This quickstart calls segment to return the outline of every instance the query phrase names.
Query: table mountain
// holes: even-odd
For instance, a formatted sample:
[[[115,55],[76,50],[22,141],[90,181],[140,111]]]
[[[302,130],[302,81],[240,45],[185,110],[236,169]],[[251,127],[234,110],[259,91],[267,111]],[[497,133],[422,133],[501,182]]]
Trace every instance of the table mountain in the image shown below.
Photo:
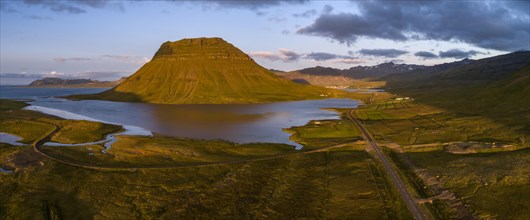
[[[87,99],[101,99],[115,101],[127,101],[157,103],[174,104],[239,103],[255,103],[310,99],[329,97],[342,92],[309,85],[301,85],[282,78],[272,73],[258,64],[246,54],[231,44],[220,38],[195,38],[163,43],[152,59],[122,83],[110,90],[94,95],[79,95],[72,98]]]

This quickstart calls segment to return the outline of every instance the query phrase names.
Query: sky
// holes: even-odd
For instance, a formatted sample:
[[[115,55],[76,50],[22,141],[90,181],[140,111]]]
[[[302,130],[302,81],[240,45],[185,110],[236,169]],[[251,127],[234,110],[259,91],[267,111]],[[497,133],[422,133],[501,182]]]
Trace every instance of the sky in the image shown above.
[[[466,58],[477,59],[494,56],[520,50],[530,50],[530,3],[526,1],[459,1],[455,0],[413,1],[311,1],[307,0],[201,1],[172,0],[146,1],[73,0],[67,1],[28,0],[0,0],[0,84],[6,85],[25,84],[42,77],[85,78],[101,80],[113,80],[130,75],[151,59],[163,42],[198,37],[221,37],[251,56],[258,63],[267,68],[288,71],[317,66],[348,68],[359,65],[370,66],[387,62],[430,65],[459,60]]]

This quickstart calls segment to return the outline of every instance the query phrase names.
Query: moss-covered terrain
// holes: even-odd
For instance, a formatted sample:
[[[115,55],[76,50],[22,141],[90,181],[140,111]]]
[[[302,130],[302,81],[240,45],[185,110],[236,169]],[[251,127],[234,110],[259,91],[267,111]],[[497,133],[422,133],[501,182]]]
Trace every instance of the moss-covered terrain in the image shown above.
[[[491,219],[528,219],[530,207],[527,197],[530,192],[530,182],[528,170],[529,145],[530,131],[528,127],[530,116],[530,101],[527,94],[530,90],[528,73],[530,64],[516,72],[502,73],[503,78],[487,83],[483,81],[467,81],[464,85],[444,86],[432,85],[428,87],[421,85],[399,88],[391,91],[399,95],[390,98],[389,96],[372,100],[372,104],[364,106],[356,110],[356,117],[362,121],[381,145],[386,146],[386,152],[400,170],[402,175],[417,193],[420,202],[426,203],[434,215],[441,219],[464,219],[468,218]],[[474,72],[481,72],[480,67],[474,66]]]
[[[22,110],[27,104],[21,102],[3,99],[0,99],[0,132],[3,132],[18,136],[22,138],[21,143],[32,144],[56,129],[59,130],[51,137],[51,141],[71,144],[98,141],[103,139],[106,134],[124,130],[120,126],[100,123],[99,122],[85,121],[67,120],[33,111],[26,110]]]
[[[151,61],[142,66],[139,70],[113,89],[94,95],[78,95],[69,97],[76,99],[99,99],[117,101],[174,104],[178,103],[184,104],[257,103],[296,100],[317,99],[329,97],[346,97],[350,94],[340,91],[314,86],[297,84],[274,74],[259,65],[247,55],[231,44],[220,38],[195,38],[163,43]]]
[[[346,135],[347,126],[337,130],[331,121],[320,121],[320,127],[326,134],[320,138],[323,144],[328,137],[332,146],[338,138],[344,145],[332,148],[308,147],[301,151],[294,150],[293,146],[266,143],[238,144],[217,140],[210,141],[158,136],[149,137],[119,136],[118,140],[106,154],[100,153],[104,146],[96,145],[73,147],[41,147],[38,152],[31,146],[13,146],[0,143],[0,167],[13,173],[0,173],[0,217],[7,219],[131,219],[135,218],[146,219],[329,219],[359,218],[368,219],[409,219],[410,215],[396,193],[390,186],[381,169],[364,150],[364,143],[348,142],[356,133]],[[26,143],[33,143],[50,131],[59,127],[55,140],[67,140],[74,143],[95,139],[116,131],[112,126],[83,121],[70,121],[20,109],[25,104],[2,99],[2,125],[14,120],[38,122],[30,126],[40,129],[19,129],[24,132],[2,126],[3,131],[22,136]],[[312,139],[316,137],[310,132],[299,140]],[[309,131],[314,124],[307,124]],[[87,137],[80,133],[90,133]]]

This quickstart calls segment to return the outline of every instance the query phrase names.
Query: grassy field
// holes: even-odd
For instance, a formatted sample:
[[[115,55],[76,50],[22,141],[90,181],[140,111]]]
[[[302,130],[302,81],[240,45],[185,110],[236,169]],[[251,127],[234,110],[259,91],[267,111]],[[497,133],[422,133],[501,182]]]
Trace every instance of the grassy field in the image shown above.
[[[528,214],[530,210],[530,188],[530,162],[530,150],[526,148],[518,151],[457,155],[442,151],[418,152],[401,154],[397,154],[395,161],[399,163],[406,161],[411,162],[415,169],[426,171],[422,175],[423,183],[433,188],[441,187],[455,193],[465,204],[469,206],[474,216],[485,219],[491,218],[498,219],[528,219]],[[455,213],[448,212],[454,217]]]
[[[108,167],[157,167],[180,166],[187,166],[235,161],[239,161],[295,153],[296,151],[293,146],[281,144],[236,144],[231,142],[219,140],[201,140],[182,138],[177,138],[158,136],[151,137],[143,136],[117,136],[118,140],[106,154],[100,151],[105,148],[101,145],[96,145],[73,147],[43,147],[43,150],[49,154],[61,159],[75,163],[80,163],[86,165],[94,165]]]
[[[378,102],[359,109],[356,112],[357,116],[366,124],[368,128],[380,142],[392,142],[403,146],[408,145],[414,145],[438,143],[474,141],[478,142],[516,145],[522,147],[527,146],[527,141],[530,137],[526,133],[521,133],[519,127],[508,126],[502,123],[492,120],[488,117],[478,115],[468,116],[458,115],[443,109],[437,108],[429,105],[421,104],[415,101],[402,101],[389,100]]]
[[[0,217],[7,219],[107,219],[111,218],[178,219],[337,219],[352,218],[375,219],[411,219],[406,208],[388,182],[381,169],[364,150],[364,143],[350,143],[343,147],[314,152],[311,147],[297,152],[293,146],[266,143],[240,144],[215,140],[210,141],[159,136],[149,137],[119,136],[118,140],[106,154],[100,153],[104,146],[96,145],[77,147],[42,147],[44,152],[62,161],[73,162],[77,164],[114,167],[106,170],[80,168],[45,157],[29,146],[16,147],[0,143],[0,166],[14,173],[0,173]],[[82,142],[101,138],[105,133],[117,131],[116,127],[83,121],[69,121],[19,109],[23,104],[7,101],[2,101],[12,106],[2,105],[1,123],[13,123],[17,121],[41,123],[32,127],[43,129],[28,130],[25,126],[11,126],[9,130],[29,143],[38,139],[56,125],[60,130],[53,140],[67,142]],[[318,139],[320,144],[334,144],[338,139],[342,142],[358,138],[357,130],[346,132],[353,127],[344,120],[331,121],[320,121],[318,128],[312,123],[298,128],[304,140]],[[171,166],[176,168],[134,169],[130,167],[156,167]],[[248,161],[234,164],[207,165],[212,163],[242,161]],[[265,160],[252,160],[257,158],[269,158]],[[13,127],[20,127],[17,133]]]
[[[121,126],[99,123],[100,122],[85,121],[65,120],[52,116],[32,111],[24,110],[20,109],[27,105],[21,102],[0,99],[0,132],[4,132],[22,137],[21,143],[31,144],[57,128],[60,130],[52,137],[51,141],[65,143],[81,143],[97,141],[103,139],[106,134],[113,133],[123,130]]]
[[[304,146],[304,150],[308,150],[331,145],[357,141],[361,139],[359,131],[351,121],[345,115],[345,110],[334,109],[342,115],[340,120],[328,120],[312,121],[303,126],[298,126],[285,129],[285,131],[291,133],[292,135],[290,139]]]
[[[519,115],[495,114],[503,120],[492,119],[496,110],[485,109],[483,114],[473,110],[465,111],[461,105],[457,111],[443,108],[441,104],[432,105],[412,100],[378,99],[373,104],[358,108],[356,114],[380,143],[393,149],[387,151],[403,175],[421,198],[428,202],[427,206],[438,219],[459,218],[529,219],[529,204],[525,198],[530,195],[528,141],[530,137],[517,121]],[[444,97],[435,102],[449,102],[451,97]]]
[[[60,128],[58,133],[52,137],[51,141],[63,143],[82,143],[95,141],[104,139],[106,134],[119,132],[124,131],[122,127],[117,125],[106,124],[95,122],[87,121],[63,120],[53,121],[54,124],[59,126]]]
[[[308,154],[298,154],[277,159],[238,164],[172,169],[109,171],[101,171],[74,167],[40,157],[27,147],[7,155],[2,152],[2,161],[17,169],[15,173],[0,175],[0,215],[4,218],[24,218],[43,219],[64,218],[68,219],[143,218],[189,218],[208,219],[220,217],[242,219],[268,218],[279,219],[340,219],[361,217],[367,219],[405,219],[409,217],[403,206],[388,187],[386,181],[366,152],[359,150],[363,146],[339,148],[331,151]],[[21,157],[27,158],[22,164]]]

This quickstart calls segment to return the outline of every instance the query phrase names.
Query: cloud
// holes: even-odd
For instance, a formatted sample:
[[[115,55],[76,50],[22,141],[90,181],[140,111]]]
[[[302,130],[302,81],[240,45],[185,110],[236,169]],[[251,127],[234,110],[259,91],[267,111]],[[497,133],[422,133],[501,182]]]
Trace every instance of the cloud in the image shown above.
[[[293,51],[283,48],[281,48],[277,53],[269,51],[259,51],[251,52],[248,54],[252,57],[257,57],[274,61],[280,60],[284,62],[290,62],[297,61],[301,58],[302,54],[299,54]]]
[[[273,61],[277,61],[290,62],[297,61],[301,59],[320,61],[327,61],[335,63],[340,63],[353,64],[364,63],[365,61],[352,56],[342,55],[330,53],[322,52],[312,52],[307,54],[299,53],[286,49],[282,48],[277,53],[270,51],[258,51],[248,53],[252,57],[257,57]]]
[[[126,4],[131,4],[135,2],[145,2],[152,3],[148,0],[125,1],[107,0],[64,0],[60,1],[46,0],[22,0],[21,3],[27,6],[39,6],[55,12],[74,14],[79,14],[86,13],[88,9],[103,9],[107,8],[116,9],[124,12]],[[246,9],[254,11],[259,15],[266,14],[260,10],[283,5],[287,5],[304,4],[310,1],[308,0],[254,0],[250,1],[246,0],[162,0],[173,4],[188,3],[191,5],[201,4],[205,9],[225,9],[229,8],[238,9]],[[4,6],[6,1],[2,0],[0,6],[2,11],[16,11],[16,9]],[[17,1],[13,1],[16,5],[20,6]]]
[[[481,52],[473,50],[465,51],[457,49],[450,49],[452,50],[444,51],[440,51],[439,53],[439,57],[444,58],[450,58],[461,59],[466,58],[477,55],[478,54],[484,54]]]
[[[35,73],[24,73],[26,72],[18,73],[0,73],[0,77],[5,78],[22,78],[37,79],[47,77],[70,78],[78,78],[98,80],[115,80],[120,78],[126,76],[130,75],[130,72],[118,71],[88,71],[72,73],[67,73],[56,71],[47,71],[49,72]]]
[[[218,8],[234,8],[245,9],[256,10],[273,7],[275,6],[279,6],[283,4],[303,4],[309,2],[309,0],[254,0],[250,1],[246,0],[215,0],[193,1],[188,1],[194,3],[200,2],[204,4]]]
[[[313,16],[317,14],[317,11],[313,9],[309,10],[308,10],[302,13],[297,13],[291,15],[294,17],[308,18]]]
[[[42,16],[31,15],[27,15],[29,16],[25,16],[23,17],[35,20],[51,20],[49,21],[54,20],[50,17]]]
[[[337,63],[353,64],[357,64],[364,63],[367,61],[355,58],[346,58],[344,59],[337,59],[332,62]]]
[[[58,58],[54,58],[53,60],[59,62],[76,61],[87,61],[96,60],[93,58],[75,57],[69,58],[59,57]]]
[[[150,59],[146,57],[138,56],[120,55],[102,55],[102,57],[107,58],[115,59],[126,62],[139,63],[145,63],[150,61]]]
[[[359,51],[360,54],[368,56],[385,57],[391,58],[395,58],[401,55],[408,53],[408,51],[393,49],[363,49]]]
[[[72,77],[79,78],[84,78],[102,80],[113,80],[118,79],[122,77],[130,75],[130,72],[116,71],[86,71],[84,72],[80,72],[71,74]]]
[[[401,59],[391,59],[387,60],[385,60],[381,63],[404,63],[405,61]]]
[[[279,59],[278,55],[273,52],[269,51],[256,51],[252,52],[248,52],[249,56],[253,57],[257,57],[265,59],[268,59],[274,61]]]
[[[279,48],[280,59],[284,61],[297,61],[302,55],[295,52],[291,51],[287,49],[281,48],[280,50]]]
[[[0,73],[0,77],[5,78],[37,78],[42,77],[42,74],[28,73]]]
[[[141,63],[141,64],[149,62],[150,60],[149,58],[141,56],[120,55],[103,55],[100,57],[105,58],[113,59],[125,62],[136,63]],[[102,58],[97,58],[77,57],[58,57],[53,59],[54,61],[61,62],[74,62],[91,61],[100,59]]]
[[[420,52],[416,52],[414,55],[423,59],[434,59],[439,57],[435,54],[427,51],[418,51]]]
[[[333,11],[333,7],[329,5],[325,5],[322,10],[322,14],[328,14],[332,12]]]
[[[345,59],[353,59],[353,57],[349,56],[342,55],[329,53],[323,52],[313,52],[304,56],[305,59],[312,59],[318,61],[323,61],[335,59],[340,59],[338,58]]]
[[[75,6],[71,3],[67,2],[52,1],[36,0],[24,0],[24,3],[28,5],[35,6],[40,6],[52,10],[50,11],[59,12],[64,12],[72,14],[78,14],[85,13],[87,12],[83,9],[79,7]]]
[[[55,71],[52,71],[44,73],[43,72],[42,77],[61,77],[65,75],[64,73]]]
[[[269,19],[268,17],[268,21],[276,22],[277,23],[281,23],[286,21],[288,19],[284,18],[274,17],[270,17]]]
[[[111,8],[116,8],[123,11],[124,9],[123,3],[119,1],[103,0],[77,0],[61,1],[39,0],[24,0],[23,3],[30,6],[39,6],[50,10],[54,12],[59,12],[73,14],[78,14],[87,13],[86,8],[95,8],[99,9],[113,7]]]
[[[308,0],[162,0],[164,1],[172,3],[176,5],[187,4],[193,6],[201,5],[203,9],[208,10],[218,10],[233,9],[250,10],[260,17],[268,13],[263,10],[285,5],[293,5],[304,4],[310,1]],[[145,1],[147,0],[140,0]]]
[[[20,12],[12,7],[11,6],[8,1],[0,1],[0,11],[11,13],[18,13]]]
[[[406,41],[419,39],[463,42],[483,48],[510,51],[530,48],[530,23],[529,2],[525,1],[516,2],[508,1],[386,1],[358,1],[359,13],[323,13],[310,25],[299,29],[296,33],[328,38],[349,45],[355,44],[359,37],[384,39],[398,41]]]

